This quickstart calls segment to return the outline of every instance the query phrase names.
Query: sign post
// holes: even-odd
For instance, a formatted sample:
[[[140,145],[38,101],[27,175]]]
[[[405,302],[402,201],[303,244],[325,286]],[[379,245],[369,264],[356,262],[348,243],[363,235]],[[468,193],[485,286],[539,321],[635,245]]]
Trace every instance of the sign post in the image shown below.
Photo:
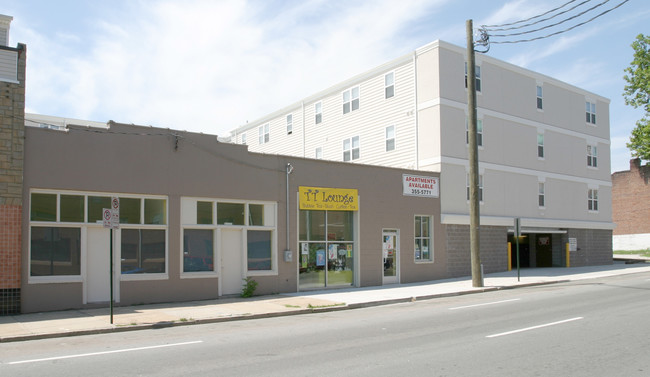
[[[113,319],[114,287],[114,269],[113,246],[113,240],[114,236],[113,229],[119,229],[119,197],[112,197],[111,202],[111,208],[103,208],[103,224],[104,228],[110,228],[109,257],[109,274],[110,296],[110,323],[113,324]]]

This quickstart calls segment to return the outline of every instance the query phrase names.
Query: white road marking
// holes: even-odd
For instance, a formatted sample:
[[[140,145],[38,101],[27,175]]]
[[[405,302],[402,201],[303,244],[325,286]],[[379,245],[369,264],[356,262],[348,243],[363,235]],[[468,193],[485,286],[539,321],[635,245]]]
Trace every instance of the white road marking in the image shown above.
[[[521,299],[517,298],[516,299],[512,299],[499,301],[486,303],[472,305],[457,307],[449,308],[449,310],[453,310],[469,308],[478,307],[482,306],[491,305],[508,302],[517,301]]]
[[[515,330],[497,334],[489,335],[485,337],[489,338],[500,337],[500,336],[509,335],[513,334],[527,331],[541,328],[560,324],[583,319],[583,317],[576,317],[569,319],[555,322],[526,328]]]
[[[71,355],[37,359],[18,361],[6,363],[9,364],[14,364],[31,363],[64,359],[84,357],[102,355],[135,351],[147,350],[152,349],[187,345],[201,343],[204,341],[194,341],[188,342],[162,345],[134,348],[108,351],[90,353],[82,354]]]

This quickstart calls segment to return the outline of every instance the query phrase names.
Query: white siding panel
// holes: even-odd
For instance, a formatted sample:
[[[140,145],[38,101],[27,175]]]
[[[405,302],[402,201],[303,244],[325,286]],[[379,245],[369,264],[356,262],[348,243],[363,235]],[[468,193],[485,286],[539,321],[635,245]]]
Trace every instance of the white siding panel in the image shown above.
[[[0,50],[0,80],[2,81],[17,82],[17,60],[18,56],[16,51]]]

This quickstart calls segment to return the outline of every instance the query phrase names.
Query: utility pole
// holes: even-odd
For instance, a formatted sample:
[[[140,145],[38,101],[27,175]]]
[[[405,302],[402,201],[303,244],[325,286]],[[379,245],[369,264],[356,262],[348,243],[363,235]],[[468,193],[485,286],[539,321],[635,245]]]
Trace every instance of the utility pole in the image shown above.
[[[475,62],[475,55],[473,33],[473,22],[471,19],[466,21],[467,47],[467,79],[468,101],[468,133],[469,165],[470,217],[470,245],[471,261],[472,283],[473,287],[483,287],[483,280],[481,268],[479,236],[480,225],[479,206],[479,185],[478,162],[477,123],[476,89]]]

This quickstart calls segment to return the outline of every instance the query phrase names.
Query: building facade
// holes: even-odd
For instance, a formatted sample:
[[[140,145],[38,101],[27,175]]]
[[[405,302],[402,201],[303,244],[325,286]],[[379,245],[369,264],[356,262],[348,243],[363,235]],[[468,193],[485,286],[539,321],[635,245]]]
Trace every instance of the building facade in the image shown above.
[[[26,58],[26,45],[19,44],[16,48],[8,47],[9,35],[9,27],[12,17],[0,15],[0,315],[16,313],[20,311],[21,297],[21,241],[23,170],[24,125]]]
[[[25,166],[22,219],[22,312],[30,312],[106,305],[110,298],[111,248],[113,257],[113,297],[118,305],[210,299],[242,293],[243,278],[251,277],[259,283],[256,295],[330,288],[368,286],[449,278],[445,237],[440,222],[439,173],[251,153],[245,146],[218,142],[214,135],[111,123],[104,127],[68,125],[61,129],[40,122],[38,127],[26,127]],[[111,209],[114,197],[119,205],[119,221],[111,214],[105,223],[106,209]]]
[[[570,255],[570,265],[606,264],[612,261],[612,230],[609,123],[609,100],[560,81],[478,53],[475,77],[477,89],[481,236],[481,257],[487,272],[502,270],[507,261],[507,242],[512,241],[514,219],[520,219],[524,236],[521,257],[525,267],[561,266],[566,264],[565,248],[568,243],[576,249]],[[450,260],[458,260],[449,267],[452,275],[469,275],[469,205],[466,66],[465,49],[437,40],[415,51],[302,100],[232,131],[231,142],[248,145],[252,151],[356,163],[408,168],[441,173],[441,222],[446,230]]]
[[[641,166],[641,160],[637,158],[630,160],[630,170],[612,173],[612,196],[613,220],[617,226],[614,231],[613,242],[613,250],[644,250],[650,248],[650,165]]]

